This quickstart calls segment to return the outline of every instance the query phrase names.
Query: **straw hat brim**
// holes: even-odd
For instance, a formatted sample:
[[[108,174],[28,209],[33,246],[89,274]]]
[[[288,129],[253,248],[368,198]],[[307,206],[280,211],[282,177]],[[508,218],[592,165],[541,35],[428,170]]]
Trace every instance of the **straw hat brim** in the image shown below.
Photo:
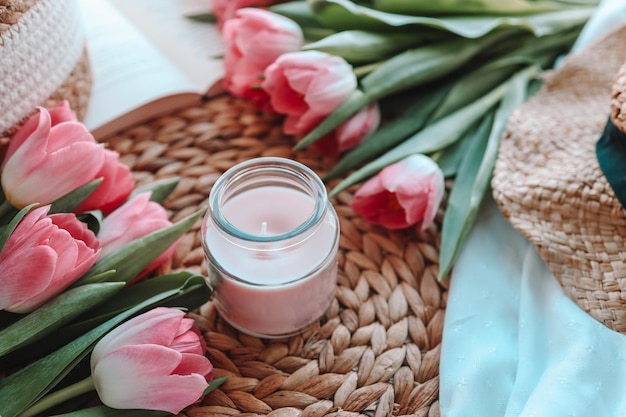
[[[584,310],[613,330],[626,333],[626,212],[607,180],[598,162],[596,145],[606,127],[611,111],[611,93],[618,72],[626,60],[626,25],[612,32],[584,49],[568,55],[557,69],[548,75],[541,89],[511,115],[501,145],[492,180],[493,196],[507,220],[533,244],[568,294]]]

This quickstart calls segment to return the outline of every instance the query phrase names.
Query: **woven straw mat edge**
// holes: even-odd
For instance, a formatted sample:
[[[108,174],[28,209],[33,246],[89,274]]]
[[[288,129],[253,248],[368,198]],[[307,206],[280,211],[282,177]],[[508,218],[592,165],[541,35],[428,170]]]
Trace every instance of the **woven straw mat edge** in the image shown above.
[[[338,283],[336,297],[322,319],[300,335],[278,340],[265,340],[239,333],[221,319],[210,300],[193,314],[205,337],[216,377],[229,376],[222,386],[182,413],[190,417],[243,415],[319,416],[396,415],[439,416],[439,360],[448,282],[437,283],[440,213],[436,224],[424,232],[413,230],[391,232],[371,225],[353,214],[348,204],[352,194],[347,190],[332,201],[340,218],[341,229]],[[174,222],[207,205],[210,188],[225,170],[242,161],[261,156],[287,157],[302,162],[321,175],[337,161],[311,150],[293,151],[294,139],[282,135],[279,118],[261,113],[244,101],[223,94],[197,107],[192,107],[132,128],[108,138],[108,146],[121,154],[122,161],[130,166],[139,186],[160,179],[180,176],[180,183],[164,204]],[[174,256],[159,272],[187,269],[207,275],[206,263],[201,245],[198,222],[180,241]]]

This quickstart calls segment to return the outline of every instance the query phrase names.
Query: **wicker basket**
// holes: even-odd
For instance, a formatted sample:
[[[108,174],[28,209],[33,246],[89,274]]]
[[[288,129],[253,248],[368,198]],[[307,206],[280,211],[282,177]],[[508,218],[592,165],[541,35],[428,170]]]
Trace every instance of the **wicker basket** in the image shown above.
[[[51,106],[62,100],[68,100],[72,108],[80,119],[85,115],[89,101],[92,83],[91,72],[83,28],[80,8],[77,0],[0,0],[0,82],[0,138],[7,138],[33,112],[38,105]]]

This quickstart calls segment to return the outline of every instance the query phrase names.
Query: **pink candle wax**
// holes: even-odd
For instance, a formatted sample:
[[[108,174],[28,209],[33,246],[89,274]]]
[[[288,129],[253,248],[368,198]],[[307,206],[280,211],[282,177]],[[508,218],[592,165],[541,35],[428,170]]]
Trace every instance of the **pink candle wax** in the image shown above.
[[[283,184],[279,182],[261,182],[252,187],[244,187],[223,200],[219,206],[219,214],[215,216],[215,206],[203,225],[204,244],[209,260],[210,280],[215,288],[214,301],[222,317],[239,330],[262,337],[283,337],[296,333],[320,318],[332,300],[336,286],[336,255],[339,231],[336,214],[325,198],[320,202],[314,193]]]

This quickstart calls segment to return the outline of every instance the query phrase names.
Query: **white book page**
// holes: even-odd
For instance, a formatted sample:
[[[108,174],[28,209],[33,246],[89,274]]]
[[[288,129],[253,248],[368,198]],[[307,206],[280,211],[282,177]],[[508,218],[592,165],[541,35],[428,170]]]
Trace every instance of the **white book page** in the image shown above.
[[[191,20],[185,16],[191,14],[210,12],[210,2],[206,0],[108,0],[113,4],[153,43],[154,43],[169,60],[180,68],[195,85],[207,91],[215,82],[223,76],[223,67],[221,59],[225,49],[221,34],[215,25]]]
[[[108,0],[79,0],[85,23],[88,49],[92,66],[93,84],[90,104],[84,122],[97,139],[101,139],[119,130],[144,121],[150,118],[173,111],[178,108],[200,101],[202,95],[206,90],[204,83],[196,83],[171,60],[166,57],[158,46],[150,40]],[[222,75],[213,73],[212,78],[207,77],[206,85]]]

